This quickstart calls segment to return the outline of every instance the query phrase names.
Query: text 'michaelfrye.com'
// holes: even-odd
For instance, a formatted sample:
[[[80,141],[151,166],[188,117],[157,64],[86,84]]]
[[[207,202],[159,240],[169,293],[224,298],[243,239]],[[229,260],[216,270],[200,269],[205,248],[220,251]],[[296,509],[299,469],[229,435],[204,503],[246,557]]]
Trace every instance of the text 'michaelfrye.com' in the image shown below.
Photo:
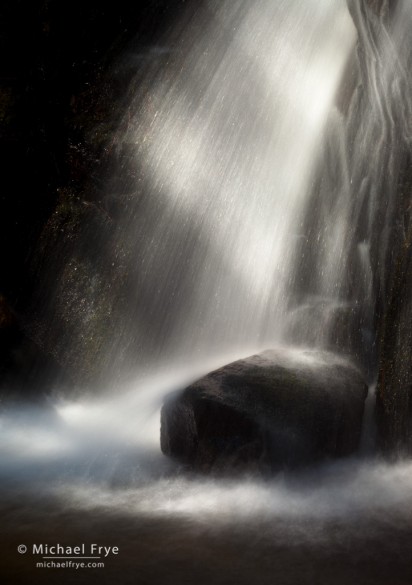
[[[88,544],[83,543],[75,546],[70,545],[54,544],[39,544],[35,543],[29,547],[22,544],[17,547],[17,551],[21,554],[25,554],[30,551],[34,557],[41,557],[42,561],[36,562],[36,568],[66,568],[79,569],[102,568],[105,566],[101,559],[106,559],[111,556],[117,556],[119,553],[119,546],[114,546],[100,545],[96,543]]]

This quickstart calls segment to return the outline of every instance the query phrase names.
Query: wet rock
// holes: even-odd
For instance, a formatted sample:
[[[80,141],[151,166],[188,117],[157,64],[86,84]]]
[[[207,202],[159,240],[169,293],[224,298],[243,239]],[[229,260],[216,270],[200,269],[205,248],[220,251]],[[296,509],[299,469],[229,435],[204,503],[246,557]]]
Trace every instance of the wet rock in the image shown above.
[[[377,394],[377,413],[378,445],[382,452],[391,456],[410,456],[412,452],[412,331],[411,327],[412,315],[412,223],[408,235],[404,242],[398,257],[394,265],[391,292],[382,327]]]
[[[353,453],[358,447],[367,388],[359,371],[343,358],[327,352],[296,350],[290,351],[270,350],[232,363],[209,374],[181,392],[172,394],[166,399],[161,412],[161,448],[164,453],[198,470],[206,471],[230,468],[247,468],[256,467],[266,470],[301,466],[327,458],[341,457]]]

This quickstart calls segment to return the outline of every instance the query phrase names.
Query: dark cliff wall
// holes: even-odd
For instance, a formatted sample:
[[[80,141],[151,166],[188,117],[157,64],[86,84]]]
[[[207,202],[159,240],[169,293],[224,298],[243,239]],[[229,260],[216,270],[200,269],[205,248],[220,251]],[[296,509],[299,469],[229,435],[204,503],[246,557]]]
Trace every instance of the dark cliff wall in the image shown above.
[[[103,4],[95,0],[5,0],[0,7],[0,149],[2,164],[1,212],[0,217],[0,248],[2,272],[0,276],[0,292],[6,293],[12,303],[24,304],[32,290],[28,282],[30,254],[46,221],[57,202],[62,190],[69,185],[78,188],[87,181],[91,185],[97,173],[96,166],[104,164],[104,147],[109,124],[117,120],[111,120],[114,107],[129,81],[125,72],[116,76],[110,74],[117,59],[124,51],[136,51],[155,41],[186,3],[181,0],[121,0]]]
[[[0,7],[0,151],[2,166],[0,198],[0,388],[4,379],[10,387],[8,371],[19,372],[40,362],[42,370],[46,358],[54,359],[49,348],[43,346],[32,326],[33,294],[46,298],[58,275],[47,274],[45,263],[61,254],[57,261],[63,264],[67,258],[83,217],[93,226],[108,221],[109,213],[101,202],[106,169],[111,163],[110,139],[122,112],[119,106],[135,71],[145,66],[145,59],[133,59],[133,69],[122,66],[121,57],[125,54],[141,54],[154,44],[185,7],[186,0],[118,0],[108,3],[95,0],[4,0]]]
[[[134,133],[132,120],[136,114],[134,100],[155,113],[154,92],[151,82],[178,53],[180,38],[176,18],[184,24],[201,6],[201,2],[167,2],[164,17],[157,2],[149,13],[156,16],[156,27],[134,30],[133,38],[121,44],[94,82],[87,85],[70,99],[71,114],[67,144],[67,165],[70,171],[68,179],[59,186],[55,206],[42,229],[31,266],[37,279],[27,312],[26,325],[30,335],[46,354],[71,373],[78,385],[100,387],[130,375],[131,370],[141,368],[147,354],[151,355],[158,350],[152,341],[156,314],[140,310],[140,305],[147,307],[146,295],[154,295],[148,279],[158,279],[159,268],[151,266],[151,277],[143,278],[137,259],[148,242],[139,221],[144,222],[147,214],[144,201],[151,198],[151,178],[136,160],[136,141],[145,139],[144,132]],[[176,281],[183,282],[185,266],[176,271]],[[162,335],[168,336],[169,324],[162,321]],[[176,238],[183,237],[177,230]]]
[[[408,228],[402,236],[396,249],[397,255],[394,261],[390,282],[390,292],[387,306],[382,323],[381,334],[381,345],[377,399],[377,414],[379,445],[384,452],[393,455],[412,455],[412,225],[409,205]],[[410,203],[411,194],[409,189],[408,199]]]
[[[412,20],[409,3],[402,0],[391,2],[384,0],[368,0],[363,3],[350,2],[355,22],[361,32],[359,45],[365,86],[375,79],[378,84],[378,97],[381,101],[384,114],[382,124],[390,128],[384,147],[392,159],[396,159],[396,173],[391,172],[392,166],[385,167],[380,198],[380,214],[383,220],[384,231],[377,230],[374,246],[379,260],[377,267],[383,276],[379,285],[376,312],[376,329],[378,356],[377,414],[378,436],[378,446],[383,452],[392,456],[412,454],[412,191],[412,134],[411,130],[412,114],[412,78],[410,74],[412,62],[412,43],[409,35]],[[380,74],[389,65],[391,69],[385,81]],[[383,257],[380,253],[384,244],[381,237],[386,233],[386,249]],[[385,47],[390,47],[392,60],[388,65],[388,51]],[[372,53],[365,48],[368,44],[373,47]]]

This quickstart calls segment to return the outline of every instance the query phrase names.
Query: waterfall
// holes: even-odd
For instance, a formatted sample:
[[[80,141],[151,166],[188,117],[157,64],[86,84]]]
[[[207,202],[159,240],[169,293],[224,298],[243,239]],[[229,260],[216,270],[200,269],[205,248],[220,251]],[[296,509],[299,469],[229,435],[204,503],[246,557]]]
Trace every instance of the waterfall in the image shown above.
[[[143,97],[139,91],[127,110],[127,131],[118,140],[135,146],[129,152],[136,167],[136,201],[132,202],[125,235],[135,248],[137,321],[143,311],[147,317],[133,343],[153,361],[188,360],[264,348],[282,339],[289,298],[290,280],[302,231],[303,213],[330,109],[355,40],[355,30],[343,2],[211,2],[194,14],[163,70],[157,73]],[[150,188],[139,191],[139,181]],[[147,292],[140,301],[142,285]]]
[[[58,359],[79,373],[95,364],[94,373],[102,379],[119,378],[131,369],[140,376],[196,362],[224,363],[227,359],[270,347],[285,340],[293,276],[302,241],[306,208],[328,125],[329,116],[356,40],[355,29],[344,1],[262,1],[256,2],[239,1],[207,2],[190,9],[180,25],[163,40],[159,58],[148,64],[131,85],[130,98],[124,102],[124,118],[111,147],[117,154],[117,166],[109,171],[104,204],[114,228],[86,223],[81,240],[68,260],[40,320],[48,322],[42,333],[42,341]]]

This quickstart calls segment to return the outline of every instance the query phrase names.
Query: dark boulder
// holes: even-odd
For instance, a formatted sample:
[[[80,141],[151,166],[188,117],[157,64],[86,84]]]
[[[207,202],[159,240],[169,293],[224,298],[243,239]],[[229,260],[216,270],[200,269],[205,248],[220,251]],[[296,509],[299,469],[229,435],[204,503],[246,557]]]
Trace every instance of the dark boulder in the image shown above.
[[[205,471],[229,468],[249,468],[274,469],[304,465],[324,459],[349,455],[355,451],[359,444],[367,388],[359,371],[351,364],[342,358],[327,352],[270,350],[257,355],[234,362],[207,375],[184,390],[166,397],[161,414],[161,448],[164,453],[196,469]]]

